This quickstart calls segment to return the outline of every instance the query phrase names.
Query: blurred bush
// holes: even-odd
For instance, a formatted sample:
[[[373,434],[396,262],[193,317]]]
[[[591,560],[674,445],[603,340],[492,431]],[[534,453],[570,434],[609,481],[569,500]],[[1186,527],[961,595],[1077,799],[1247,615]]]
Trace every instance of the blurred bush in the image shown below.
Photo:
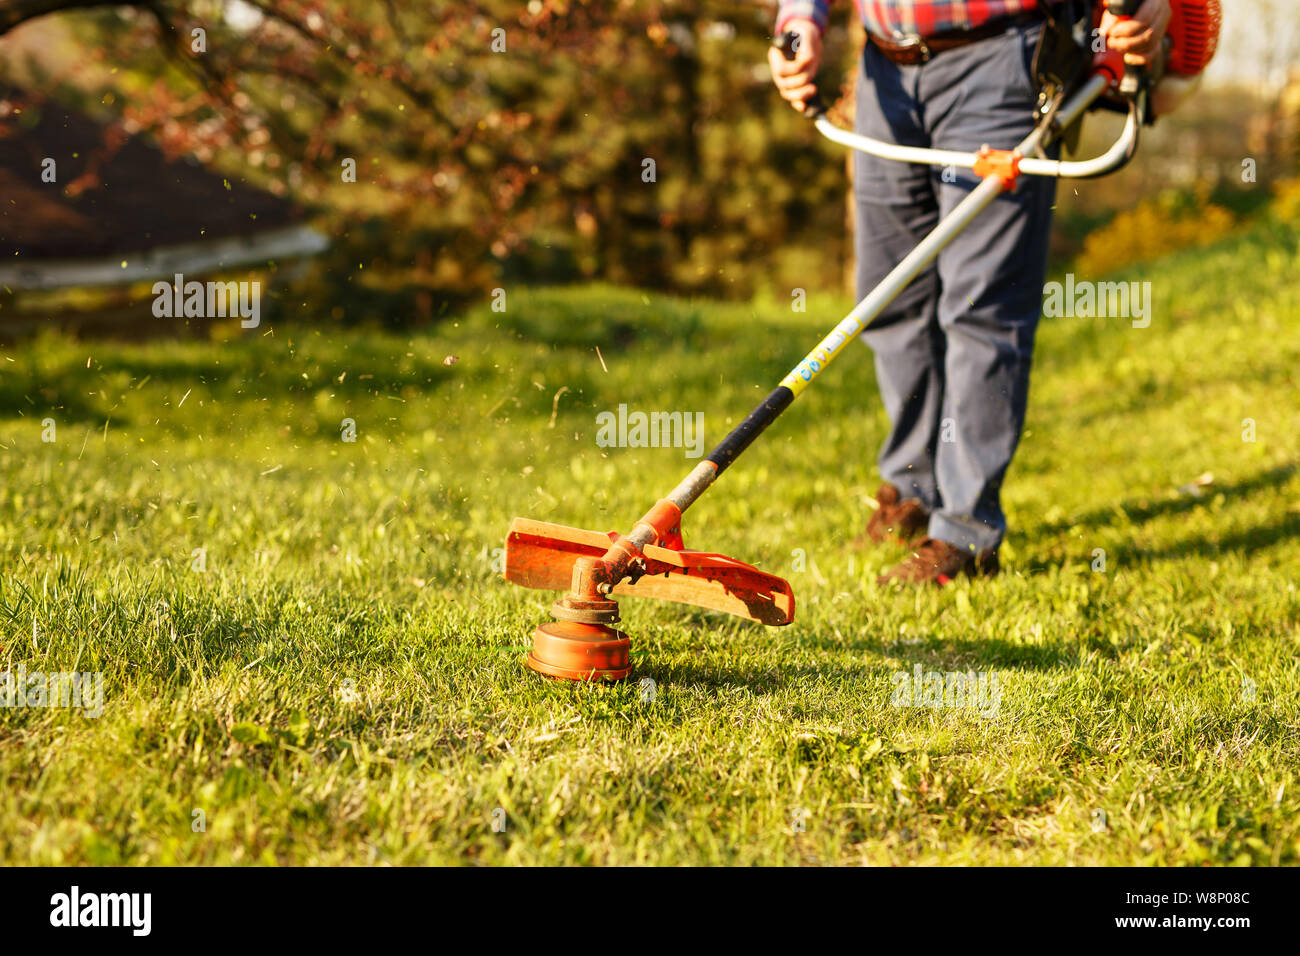
[[[1275,198],[1272,209],[1275,215],[1287,222],[1300,222],[1300,176],[1284,180],[1276,184],[1274,191]]]
[[[1090,232],[1084,241],[1082,251],[1074,262],[1076,271],[1091,276],[1102,275],[1128,265],[1156,258],[1181,249],[1213,243],[1223,237],[1238,224],[1232,211],[1211,201],[1209,186],[1201,185],[1189,190],[1167,191],[1140,201],[1133,208],[1119,212],[1110,222]]]

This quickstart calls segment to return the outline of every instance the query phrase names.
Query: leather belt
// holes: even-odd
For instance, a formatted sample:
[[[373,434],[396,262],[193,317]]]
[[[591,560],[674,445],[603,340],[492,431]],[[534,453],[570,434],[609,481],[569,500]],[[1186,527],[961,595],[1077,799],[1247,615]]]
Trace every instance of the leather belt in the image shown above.
[[[916,65],[925,63],[940,53],[1001,34],[1013,26],[1024,26],[1041,23],[1044,19],[1041,13],[1028,12],[1011,17],[1000,17],[972,30],[960,30],[948,31],[927,37],[917,35],[895,38],[886,38],[867,31],[868,40],[890,60],[901,65]]]

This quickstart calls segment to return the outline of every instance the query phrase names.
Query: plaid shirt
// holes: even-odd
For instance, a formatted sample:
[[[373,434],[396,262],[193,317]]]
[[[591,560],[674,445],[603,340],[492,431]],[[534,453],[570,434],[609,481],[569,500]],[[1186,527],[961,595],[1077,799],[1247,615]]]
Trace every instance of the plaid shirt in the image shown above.
[[[975,29],[999,17],[1012,16],[1039,8],[1039,0],[854,0],[866,30],[881,37],[915,35],[926,37],[949,31]],[[780,33],[789,19],[798,18],[811,20],[825,30],[829,13],[829,0],[780,0],[776,31]]]

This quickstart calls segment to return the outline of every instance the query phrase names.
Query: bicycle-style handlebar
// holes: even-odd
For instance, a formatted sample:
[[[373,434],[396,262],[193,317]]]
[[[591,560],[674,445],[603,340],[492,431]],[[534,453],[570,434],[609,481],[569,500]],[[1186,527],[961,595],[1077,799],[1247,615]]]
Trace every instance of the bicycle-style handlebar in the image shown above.
[[[970,152],[906,146],[887,142],[844,129],[831,122],[820,94],[816,93],[804,103],[804,113],[827,139],[855,150],[892,161],[973,169],[985,175],[996,160],[1011,156],[1011,182],[1019,173],[1060,178],[1082,179],[1103,176],[1120,169],[1131,160],[1137,149],[1142,118],[1137,96],[1128,97],[1129,109],[1123,129],[1113,144],[1102,154],[1087,160],[1071,161],[1053,160],[1038,156],[1026,156],[986,147],[977,152]],[[1119,88],[1123,81],[1106,70],[1097,70],[1074,94],[1054,111],[1043,115],[1041,122],[1047,124],[1042,145],[1061,136],[1103,94]],[[795,31],[785,31],[772,44],[788,60],[794,60],[801,37]]]

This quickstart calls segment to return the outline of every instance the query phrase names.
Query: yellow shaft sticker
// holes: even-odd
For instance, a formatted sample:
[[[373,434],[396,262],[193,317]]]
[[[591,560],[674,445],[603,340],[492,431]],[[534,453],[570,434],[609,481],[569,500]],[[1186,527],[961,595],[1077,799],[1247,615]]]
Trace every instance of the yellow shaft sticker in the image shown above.
[[[859,334],[863,328],[863,322],[853,314],[841,321],[795,368],[790,371],[780,384],[790,389],[796,398],[818,374],[843,350],[844,346]]]

